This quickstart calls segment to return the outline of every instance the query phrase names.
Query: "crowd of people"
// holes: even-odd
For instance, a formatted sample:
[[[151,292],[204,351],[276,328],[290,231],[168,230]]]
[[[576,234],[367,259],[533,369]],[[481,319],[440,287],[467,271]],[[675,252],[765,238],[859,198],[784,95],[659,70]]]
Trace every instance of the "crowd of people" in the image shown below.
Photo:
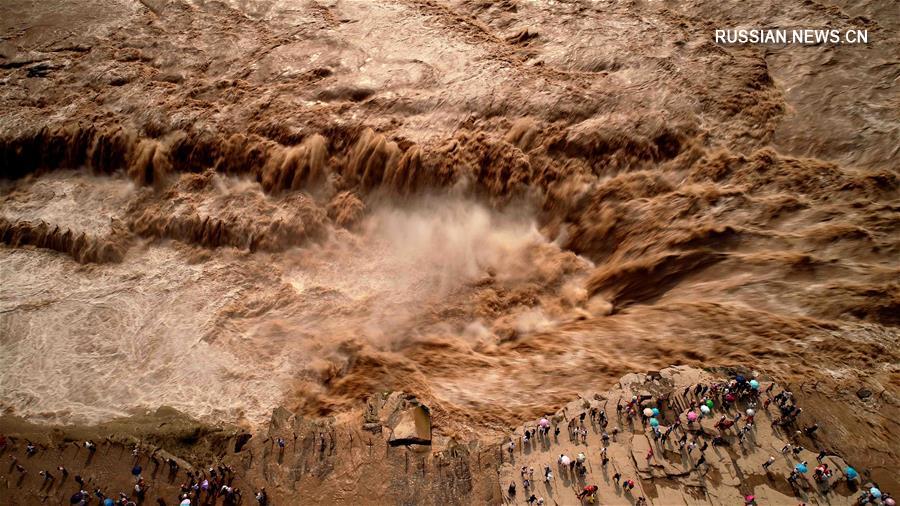
[[[526,427],[521,440],[523,445],[541,444],[547,452],[551,446],[550,433],[557,440],[564,420],[570,443],[588,445],[588,420],[601,439],[601,445],[596,454],[602,468],[607,468],[611,462],[608,453],[610,440],[614,441],[624,426],[639,422],[652,442],[645,456],[648,466],[656,456],[655,445],[658,451],[675,450],[689,465],[692,472],[705,473],[709,467],[706,455],[709,446],[729,448],[736,445],[747,451],[762,448],[755,441],[756,410],[761,408],[770,418],[773,431],[791,441],[782,448],[782,454],[796,462],[785,479],[800,499],[812,488],[807,478],[809,463],[802,459],[804,439],[811,445],[818,445],[819,424],[801,425],[802,409],[796,403],[792,392],[784,390],[774,394],[774,382],[763,389],[758,381],[736,374],[727,381],[695,384],[659,395],[634,395],[628,400],[619,399],[616,405],[617,425],[609,430],[610,420],[605,410],[593,406],[570,418],[552,421],[547,417],[542,418],[535,427]],[[851,491],[859,490],[858,504],[894,505],[895,501],[888,492],[881,491],[876,483],[864,481],[854,467],[846,466],[842,471],[843,479]],[[834,488],[835,470],[824,459],[831,454],[824,448],[817,448],[816,464],[811,477],[819,494],[826,495]],[[575,458],[560,453],[556,467],[574,482],[585,483],[587,451],[580,451]],[[520,470],[527,504],[544,504],[544,498],[536,496],[534,491],[533,468],[524,466]],[[599,486],[588,484],[575,494],[578,501],[593,503],[598,500]],[[616,489],[629,494],[635,485],[632,479],[622,480],[621,472],[616,471],[612,478]],[[769,476],[776,457],[770,455],[762,465],[763,471]],[[512,438],[506,443],[510,461],[514,460],[516,441]],[[554,479],[550,464],[544,467],[544,481],[548,484]],[[511,500],[516,496],[516,483],[512,481],[506,489]],[[756,504],[756,496],[746,495],[746,505]],[[641,496],[634,498],[634,504],[644,504],[648,499]],[[707,430],[706,420],[713,421],[711,430]]]
[[[598,485],[586,482],[589,478],[588,460],[598,462],[603,471],[610,470],[616,493],[626,494],[636,506],[647,505],[640,482],[640,469],[634,469],[635,477],[624,477],[621,470],[632,469],[630,463],[620,467],[609,457],[609,447],[616,442],[624,427],[647,434],[646,470],[665,452],[680,454],[689,472],[704,475],[710,467],[705,455],[710,447],[739,448],[749,452],[763,449],[756,441],[757,408],[765,413],[775,434],[788,441],[781,449],[782,458],[790,464],[785,478],[796,496],[802,499],[811,491],[826,496],[834,489],[839,478],[856,496],[858,505],[896,506],[893,496],[848,465],[833,466],[826,458],[835,455],[819,443],[819,423],[801,424],[803,410],[789,389],[774,393],[774,382],[763,389],[757,380],[736,375],[727,381],[689,385],[682,390],[655,395],[645,394],[617,400],[614,425],[605,410],[593,405],[572,416],[544,417],[533,427],[526,427],[521,439],[509,439],[504,446],[510,462],[514,462],[517,448],[533,450],[538,444],[546,454],[558,442],[564,425],[569,442],[585,448],[572,455],[560,452],[555,463],[543,463],[542,475],[543,489],[550,493],[555,483],[554,471],[574,487],[575,500],[592,505],[600,500],[601,489]],[[179,484],[177,494],[154,499],[158,505],[235,505],[243,503],[242,490],[234,485],[236,477],[231,467],[221,464],[198,470],[186,467],[175,458],[158,456],[155,450],[145,456],[138,445],[132,451],[131,490],[112,492],[61,465],[37,470],[44,490],[71,488],[70,503],[78,505],[127,506],[144,503],[152,486],[145,480],[142,462],[152,467],[154,477],[160,468],[167,469],[169,484]],[[521,465],[518,480],[510,481],[506,490],[510,499],[518,499],[520,482],[526,504],[540,506],[558,499],[545,500],[538,491],[534,466]],[[23,478],[29,473],[27,462],[42,450],[35,443],[25,440],[23,462],[14,453],[10,453],[10,469]],[[773,480],[772,466],[778,462],[777,455],[768,455],[761,465],[762,471]],[[99,447],[93,440],[77,443],[88,453],[88,464]],[[255,491],[253,497],[259,506],[268,506],[269,498],[264,488]],[[589,428],[601,437],[599,449],[589,449]],[[285,451],[286,441],[279,436],[271,440],[280,453]],[[757,505],[757,496],[749,493],[743,497],[747,506]],[[0,435],[0,451],[7,448],[8,440]],[[809,473],[814,454],[816,466]],[[815,448],[812,454],[803,444]]]
[[[168,471],[169,481],[174,481],[182,478],[177,496],[171,497],[171,503],[162,497],[157,497],[154,502],[160,506],[175,504],[184,506],[221,504],[225,506],[242,504],[242,491],[233,485],[235,474],[230,466],[221,464],[196,471],[190,469],[182,470],[182,466],[174,457],[160,458],[153,452],[146,457],[153,469],[154,475],[163,464]],[[90,484],[79,474],[72,475],[64,465],[58,465],[54,470],[42,469],[37,473],[41,478],[41,490],[57,487],[60,491],[70,487],[74,492],[69,498],[69,503],[78,506],[97,504],[104,506],[135,506],[145,503],[150,486],[144,476],[144,470],[141,464],[143,457],[140,447],[135,446],[132,451],[133,460],[130,472],[133,484],[130,490],[111,493],[95,484]],[[16,455],[10,453],[10,468],[24,478],[29,471]],[[267,491],[263,488],[255,492],[254,498],[259,506],[269,506]],[[97,445],[92,439],[78,444],[88,452],[88,463],[97,449]],[[26,441],[25,450],[27,460],[40,452],[38,446],[30,441]],[[9,443],[5,436],[0,436],[0,450],[5,450]]]

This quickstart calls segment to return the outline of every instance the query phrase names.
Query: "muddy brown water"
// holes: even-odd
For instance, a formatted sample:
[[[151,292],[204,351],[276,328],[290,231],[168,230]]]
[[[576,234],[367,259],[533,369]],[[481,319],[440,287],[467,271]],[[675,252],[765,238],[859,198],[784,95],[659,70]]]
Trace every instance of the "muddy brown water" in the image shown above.
[[[11,2],[1,5],[0,234],[0,408],[35,421],[85,424],[167,404],[196,417],[257,426],[280,404],[311,414],[341,413],[376,391],[408,390],[434,408],[436,430],[446,433],[493,433],[556,408],[583,391],[601,389],[625,373],[679,364],[752,367],[788,382],[821,382],[841,391],[874,385],[896,397],[900,308],[900,185],[898,181],[897,20],[893,2],[627,2],[235,2]],[[736,23],[869,29],[871,43],[857,46],[716,46],[711,29]]]

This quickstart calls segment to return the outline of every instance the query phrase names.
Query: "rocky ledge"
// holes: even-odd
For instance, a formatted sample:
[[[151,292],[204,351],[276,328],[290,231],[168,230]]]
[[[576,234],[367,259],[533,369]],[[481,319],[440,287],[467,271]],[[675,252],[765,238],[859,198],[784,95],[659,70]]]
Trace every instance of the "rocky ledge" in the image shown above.
[[[709,371],[676,367],[657,372],[627,375],[611,390],[577,399],[556,412],[516,428],[502,440],[458,442],[432,431],[430,411],[413,397],[399,392],[375,395],[360,410],[334,417],[305,417],[277,408],[266,428],[252,434],[235,427],[204,425],[165,407],[156,412],[91,427],[52,427],[33,425],[8,415],[0,419],[4,464],[0,469],[0,496],[5,504],[67,504],[81,489],[98,504],[100,495],[146,503],[179,504],[186,494],[192,504],[253,504],[255,495],[264,490],[267,504],[540,504],[746,504],[854,504],[864,495],[874,504],[891,504],[890,491],[897,489],[897,481],[872,452],[861,455],[846,449],[858,439],[830,422],[815,422],[828,404],[801,389],[793,393],[749,371]],[[84,447],[85,440],[96,444],[95,452]],[[134,488],[140,478],[141,496]]]

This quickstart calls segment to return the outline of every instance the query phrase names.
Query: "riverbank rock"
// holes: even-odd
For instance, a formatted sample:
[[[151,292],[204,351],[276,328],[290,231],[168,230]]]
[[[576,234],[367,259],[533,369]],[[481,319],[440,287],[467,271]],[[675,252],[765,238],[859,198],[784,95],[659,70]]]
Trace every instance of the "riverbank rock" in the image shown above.
[[[420,445],[431,445],[432,435],[430,414],[428,408],[421,405],[409,407],[402,412],[396,425],[393,429],[389,441],[390,446],[409,445],[413,444]]]

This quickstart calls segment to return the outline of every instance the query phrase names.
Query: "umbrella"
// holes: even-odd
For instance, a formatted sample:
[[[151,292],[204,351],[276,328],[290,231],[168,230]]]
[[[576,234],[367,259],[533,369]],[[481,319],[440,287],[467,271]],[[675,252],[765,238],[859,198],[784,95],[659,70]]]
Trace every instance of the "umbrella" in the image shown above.
[[[878,488],[872,487],[869,492],[872,496],[876,498],[880,498],[882,495],[882,493]]]
[[[103,502],[103,506],[114,506],[114,502],[113,499],[109,498],[105,498]]]
[[[896,502],[894,499],[889,497],[889,498],[884,499],[884,501],[883,501],[886,506],[896,506]]]
[[[653,416],[653,410],[650,408],[645,408],[643,411],[644,416],[649,417]]]
[[[802,463],[798,463],[795,467],[795,470],[800,473],[806,473],[808,470],[807,466]]]
[[[749,381],[751,388],[755,390],[759,388],[759,383],[758,381],[754,379]]]
[[[852,480],[858,477],[858,473],[855,469],[851,467],[847,467],[844,471],[848,479]]]
[[[70,503],[73,504],[77,504],[83,500],[84,498],[83,494],[79,491],[72,495],[70,499]]]
[[[578,462],[583,463],[586,459],[585,453],[581,452],[577,455],[577,460]]]
[[[658,417],[660,413],[659,409],[657,408],[652,408],[652,413],[654,417]]]
[[[737,375],[735,378],[735,380],[739,383],[744,383],[746,380],[744,376],[742,375]]]
[[[705,415],[710,413],[710,407],[707,405],[702,405],[700,408],[701,412]]]
[[[565,466],[567,466],[571,463],[571,459],[567,456],[562,456],[560,460],[560,463]]]
[[[711,409],[712,408],[714,407],[714,403],[712,399],[708,399],[706,402],[706,406]]]
[[[753,416],[755,415],[755,411],[752,409],[747,409],[746,412],[747,416]]]
[[[190,499],[185,498],[187,499],[185,499],[180,502],[181,506],[190,506],[191,504],[191,503]]]
[[[142,467],[140,465],[136,465],[131,471],[134,476],[138,476],[140,475],[142,471]]]
[[[696,420],[698,415],[697,414],[697,413],[693,411],[689,411],[687,414],[687,419],[692,422]]]
[[[545,418],[541,418],[539,422],[540,426],[544,428],[549,428],[550,424],[549,420]]]
[[[659,426],[659,421],[655,418],[651,418],[649,422],[652,427],[656,427]]]

